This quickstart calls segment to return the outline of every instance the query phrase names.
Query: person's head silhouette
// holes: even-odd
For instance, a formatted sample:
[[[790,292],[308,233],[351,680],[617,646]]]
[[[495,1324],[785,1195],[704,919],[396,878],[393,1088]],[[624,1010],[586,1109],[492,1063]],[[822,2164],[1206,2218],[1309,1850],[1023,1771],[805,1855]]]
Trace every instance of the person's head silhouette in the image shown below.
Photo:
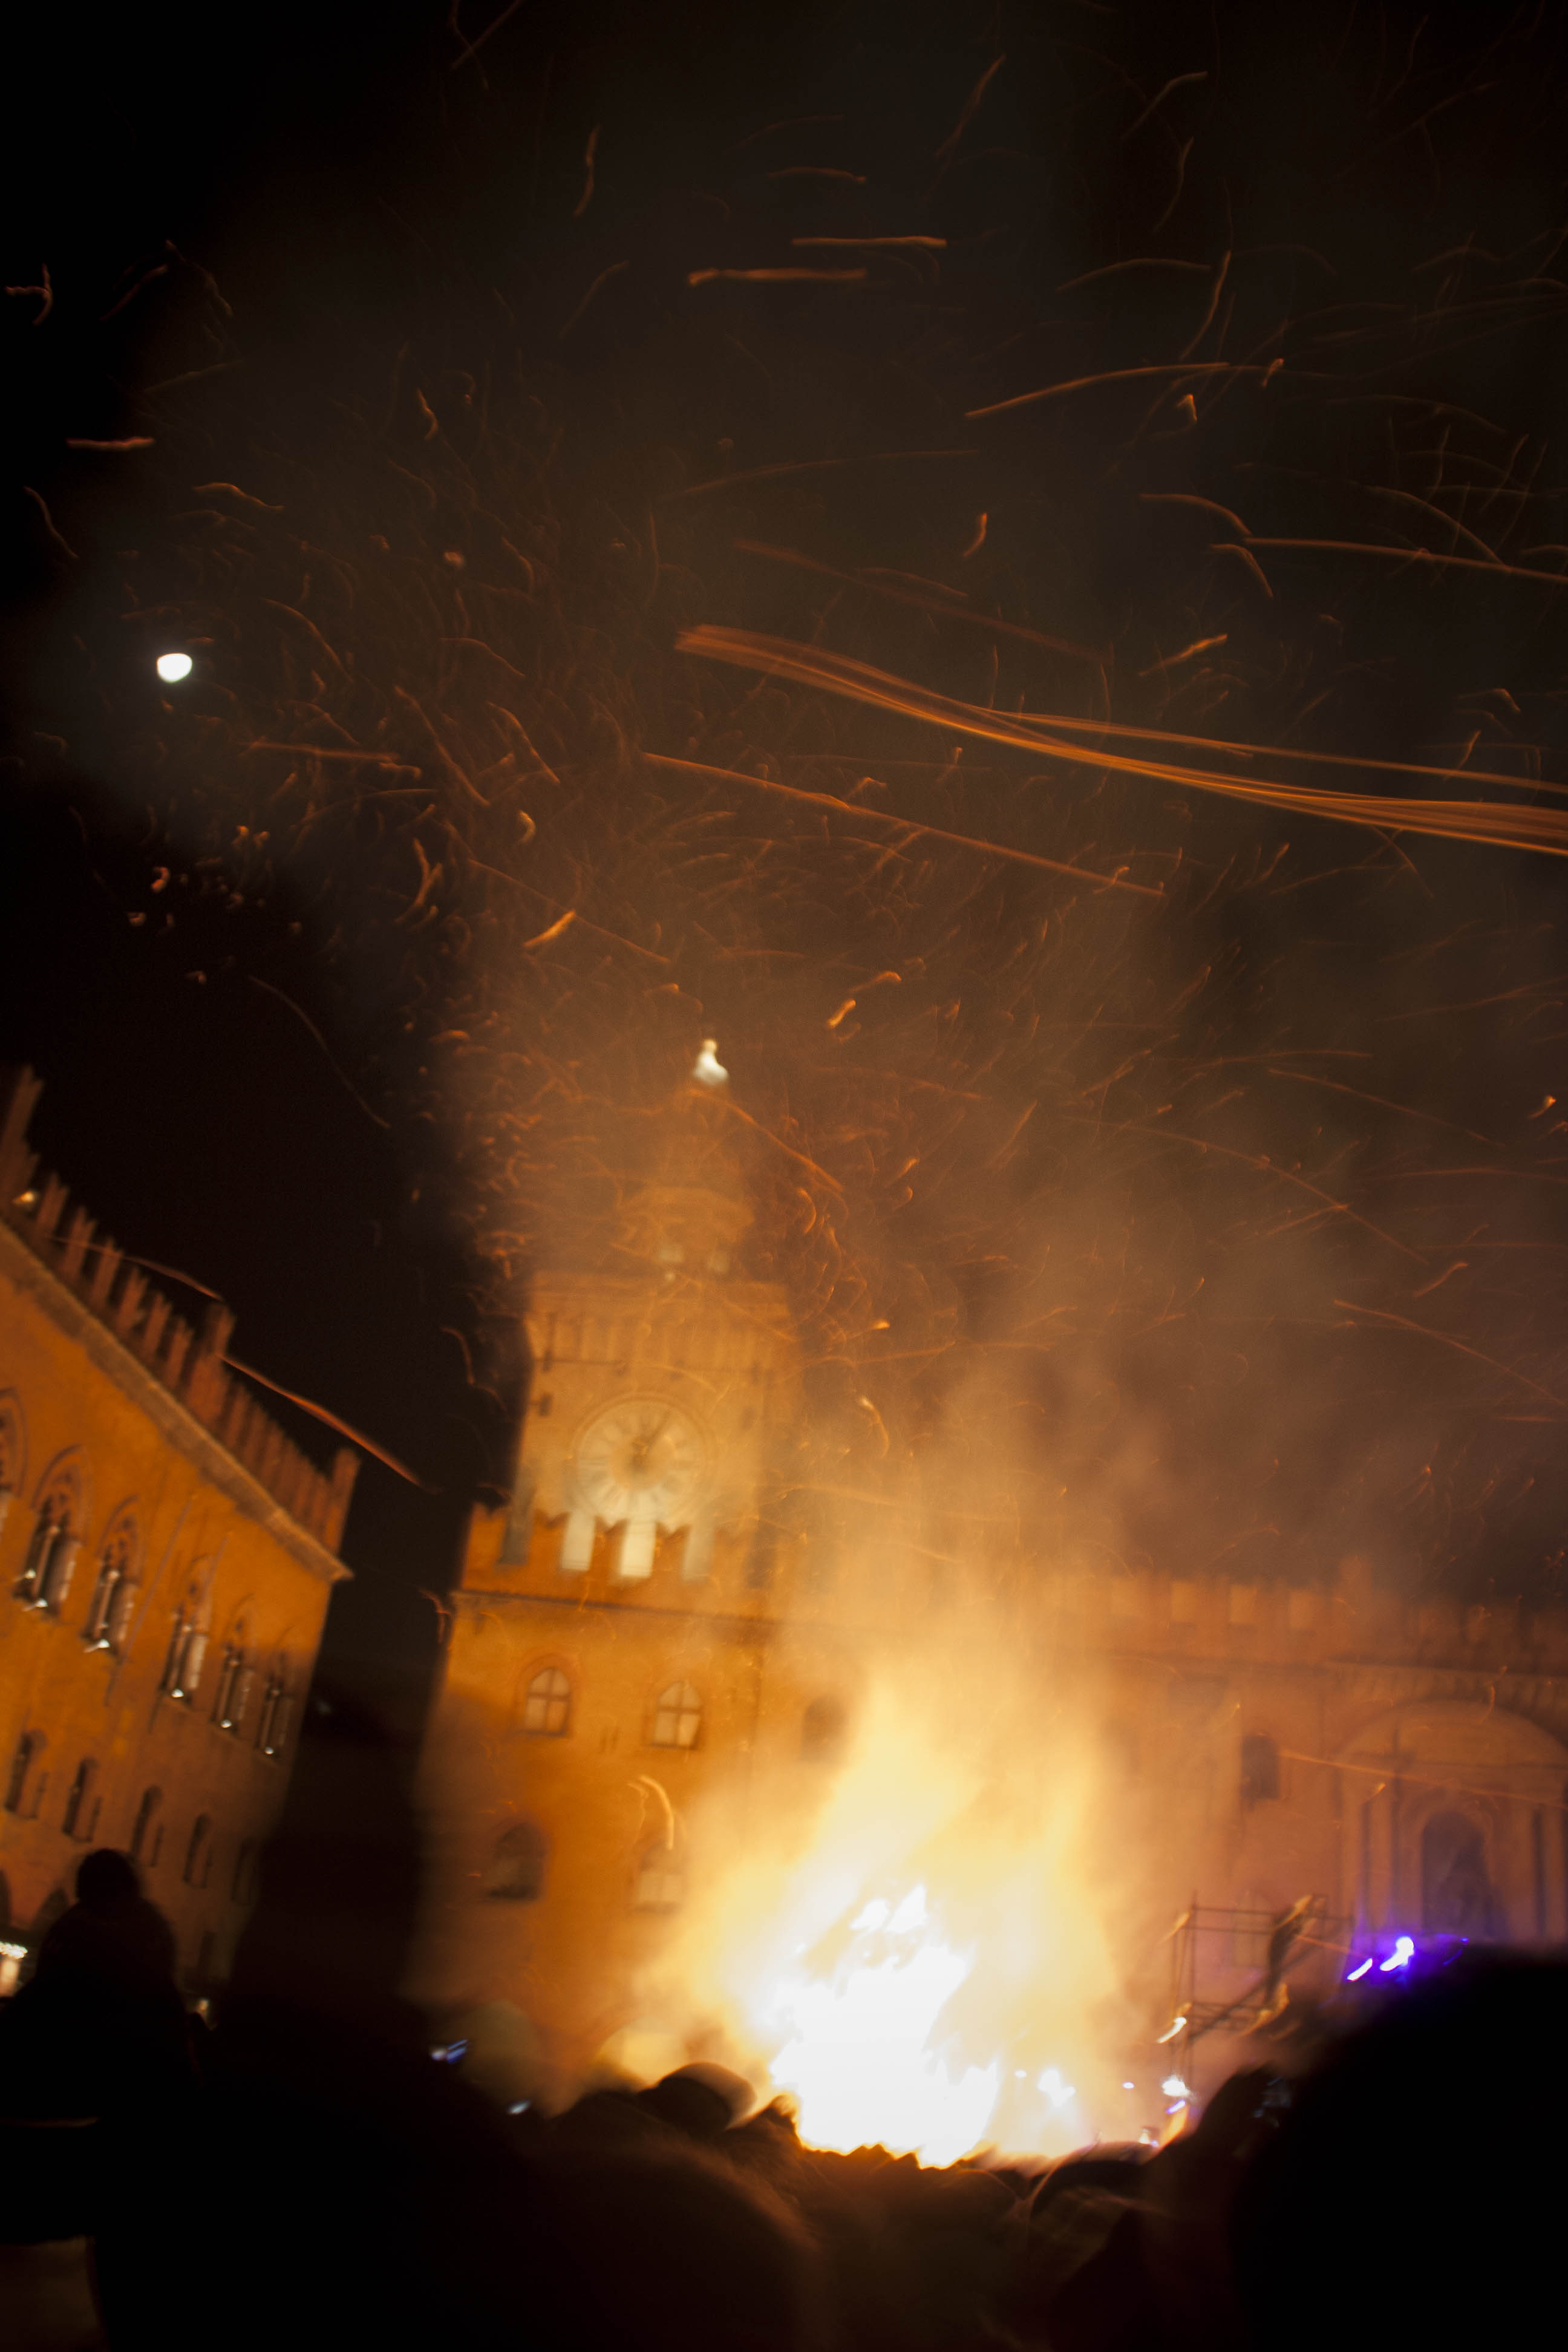
[[[101,1908],[138,1898],[142,1892],[140,1875],[131,1857],[117,1850],[104,1847],[89,1853],[78,1867],[75,1883],[77,1900],[90,1908]]]

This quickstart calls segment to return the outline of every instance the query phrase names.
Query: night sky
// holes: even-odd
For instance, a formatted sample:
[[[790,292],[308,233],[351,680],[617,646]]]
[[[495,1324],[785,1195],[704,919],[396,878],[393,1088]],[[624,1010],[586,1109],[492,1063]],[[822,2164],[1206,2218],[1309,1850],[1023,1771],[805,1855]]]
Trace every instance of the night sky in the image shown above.
[[[1514,802],[1561,822],[1563,340],[1563,35],[1552,11],[1217,7],[512,8],[469,5],[31,20],[14,39],[33,144],[12,161],[5,235],[7,685],[1,1051],[43,1074],[38,1146],[125,1247],[226,1297],[242,1360],[363,1429],[423,1483],[364,1468],[328,1654],[417,1697],[467,1504],[503,1477],[529,1265],[594,1248],[647,1112],[715,1032],[762,1137],[755,1271],[790,1283],[816,1373],[805,1492],[917,1461],[962,1507],[966,1426],[1003,1427],[1013,1490],[1091,1555],[1285,1567],[1362,1547],[1410,1591],[1559,1591],[1565,1347],[1560,858],[1336,822],[1037,754],[765,677],[758,637],[817,647],[970,707],[1166,730],[1159,758],[1325,792]],[[1418,775],[1220,759],[1215,740],[1410,763]],[[742,631],[744,669],[677,649],[703,625]],[[165,644],[198,658],[183,698],[152,675]],[[973,412],[1092,376],[1091,388],[990,418]],[[1138,884],[1088,894],[1032,857]]]

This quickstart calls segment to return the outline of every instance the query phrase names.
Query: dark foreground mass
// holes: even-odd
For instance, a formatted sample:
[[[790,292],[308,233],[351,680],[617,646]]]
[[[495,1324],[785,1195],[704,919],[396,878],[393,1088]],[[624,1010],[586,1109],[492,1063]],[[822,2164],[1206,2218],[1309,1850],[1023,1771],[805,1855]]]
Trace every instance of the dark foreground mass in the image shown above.
[[[370,1731],[340,1717],[314,1743],[313,1768],[280,1838],[215,2033],[188,2052],[164,2034],[156,1966],[144,1949],[116,2014],[121,2031],[150,2021],[137,2063],[100,2074],[101,2123],[89,2137],[7,2124],[3,2236],[92,2233],[103,2326],[113,2352],[225,2346],[623,2347],[736,2352],[969,2352],[1016,2345],[1077,2352],[1462,2341],[1491,2329],[1507,2308],[1551,2311],[1561,2194],[1566,1968],[1556,1959],[1475,1951],[1338,2037],[1293,2081],[1264,2066],[1233,2075],[1192,2129],[1162,2151],[1093,2149],[1046,2170],[922,2167],[875,2148],[843,2157],[805,2148],[782,2106],[747,2116],[747,2087],[712,2069],[689,2068],[646,2092],[595,2092],[556,2118],[505,2114],[430,2054],[426,2020],[395,1992],[418,1895],[416,1848],[397,1768]],[[0,2109],[47,2108],[47,2086],[26,2063],[24,1995],[0,2034]],[[81,2155],[23,2171],[26,2146],[69,2139]],[[79,1933],[67,1957],[86,2017]],[[79,2063],[66,2103],[85,2097]]]

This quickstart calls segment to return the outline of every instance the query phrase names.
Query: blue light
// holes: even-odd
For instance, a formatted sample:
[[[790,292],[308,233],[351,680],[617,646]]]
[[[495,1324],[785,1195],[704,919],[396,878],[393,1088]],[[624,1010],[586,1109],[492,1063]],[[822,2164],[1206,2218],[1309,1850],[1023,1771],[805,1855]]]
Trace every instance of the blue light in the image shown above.
[[[1415,1956],[1415,1946],[1412,1938],[1407,1936],[1401,1936],[1397,1938],[1393,1954],[1380,1964],[1380,1972],[1388,1973],[1406,1967]]]
[[[1373,1957],[1370,1956],[1356,1968],[1348,1973],[1345,1981],[1352,1983],[1358,1981],[1369,1972],[1373,1965]]]

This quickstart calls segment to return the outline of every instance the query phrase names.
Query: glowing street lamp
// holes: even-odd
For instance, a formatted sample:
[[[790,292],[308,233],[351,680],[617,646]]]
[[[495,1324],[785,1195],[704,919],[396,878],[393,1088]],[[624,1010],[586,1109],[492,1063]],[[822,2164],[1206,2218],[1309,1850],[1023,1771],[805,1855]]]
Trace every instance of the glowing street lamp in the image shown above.
[[[191,675],[194,666],[192,657],[185,652],[166,652],[156,657],[155,669],[160,679],[168,684],[182,682]]]

